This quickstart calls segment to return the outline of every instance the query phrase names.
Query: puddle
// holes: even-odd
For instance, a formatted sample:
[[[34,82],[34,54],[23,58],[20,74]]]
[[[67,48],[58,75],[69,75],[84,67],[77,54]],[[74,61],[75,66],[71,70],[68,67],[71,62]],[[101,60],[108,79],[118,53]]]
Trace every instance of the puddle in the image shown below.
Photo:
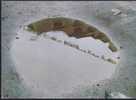
[[[108,44],[103,42],[99,40],[97,40],[91,37],[87,37],[78,39],[74,37],[69,37],[65,32],[59,31],[44,32],[43,34],[37,36],[37,35],[32,32],[29,32],[25,30],[21,29],[18,33],[18,34],[15,40],[13,41],[11,51],[12,56],[16,65],[16,67],[20,75],[24,80],[25,82],[29,87],[34,89],[34,91],[38,94],[42,94],[47,97],[57,96],[61,96],[61,95],[72,91],[72,89],[80,85],[93,84],[102,80],[109,79],[113,74],[116,68],[117,64],[110,63],[110,61],[104,61],[104,60],[100,58],[104,55],[105,58],[111,58],[117,61],[119,56],[119,52],[113,52],[108,48]],[[75,48],[69,46],[68,43],[69,43],[80,46],[77,48],[73,47]],[[89,50],[93,53],[91,54],[87,54],[89,53],[83,50]]]
[[[61,94],[72,90],[73,87],[75,87],[79,85],[83,85],[89,83],[91,84],[101,80],[103,80],[111,77],[115,70],[116,66],[116,64],[112,64],[84,53],[73,48],[67,46],[62,43],[58,43],[48,38],[47,38],[43,35],[39,36],[36,40],[31,40],[34,35],[33,33],[23,31],[18,34],[19,39],[15,39],[12,46],[12,54],[18,71],[28,85],[33,88],[42,93],[46,93],[43,95],[52,96],[56,96],[61,95]],[[97,54],[105,55],[109,56],[110,54],[113,58],[119,55],[117,54],[111,54],[111,52],[107,47],[107,45],[102,43],[101,41],[97,41],[91,37],[86,39],[78,40],[74,38],[70,38],[62,32],[48,32],[48,35],[51,36],[54,34],[55,37],[59,37],[60,40],[65,40],[70,41],[73,43],[78,44],[84,49],[90,49],[93,51]]]

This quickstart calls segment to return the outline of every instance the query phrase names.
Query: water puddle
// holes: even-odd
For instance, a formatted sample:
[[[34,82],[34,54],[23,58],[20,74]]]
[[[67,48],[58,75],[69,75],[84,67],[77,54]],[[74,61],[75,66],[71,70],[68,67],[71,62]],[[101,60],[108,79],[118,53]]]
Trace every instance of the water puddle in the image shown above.
[[[115,70],[117,64],[114,63],[114,61],[118,62],[119,56],[119,52],[113,52],[108,48],[108,44],[103,42],[99,40],[97,40],[91,37],[87,37],[79,39],[73,37],[69,37],[65,32],[60,31],[56,31],[46,32],[42,34],[37,36],[37,35],[22,29],[18,32],[18,34],[12,45],[11,52],[13,58],[16,65],[16,67],[21,77],[23,78],[27,85],[34,89],[37,93],[41,93],[47,96],[59,96],[62,94],[72,91],[73,87],[75,87],[79,85],[92,84],[101,80],[107,79],[111,77]],[[109,58],[115,60],[110,62]],[[101,58],[103,57],[104,59]]]

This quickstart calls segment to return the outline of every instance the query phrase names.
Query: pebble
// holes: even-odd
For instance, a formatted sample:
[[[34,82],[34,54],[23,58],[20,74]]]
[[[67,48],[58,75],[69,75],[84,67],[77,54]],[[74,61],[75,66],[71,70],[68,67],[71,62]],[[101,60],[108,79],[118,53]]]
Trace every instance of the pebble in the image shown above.
[[[100,84],[97,84],[97,86],[100,86]]]
[[[112,12],[114,12],[113,15],[118,15],[122,13],[120,10],[115,8],[116,9],[112,9]]]
[[[108,57],[107,61],[112,63],[115,64],[116,64],[116,61],[113,60],[109,58]]]
[[[16,39],[19,39],[19,37],[16,37]]]
[[[121,47],[120,45],[120,49],[123,49],[122,45]]]

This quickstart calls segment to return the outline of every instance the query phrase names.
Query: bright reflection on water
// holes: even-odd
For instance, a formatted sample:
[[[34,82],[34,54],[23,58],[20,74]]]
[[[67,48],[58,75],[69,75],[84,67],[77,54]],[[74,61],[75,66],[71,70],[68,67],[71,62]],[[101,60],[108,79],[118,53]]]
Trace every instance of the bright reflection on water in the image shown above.
[[[62,43],[58,43],[47,38],[46,38],[42,35],[35,40],[33,42],[31,39],[34,34],[24,31],[21,30],[18,35],[19,39],[15,39],[13,42],[12,48],[11,50],[14,61],[16,65],[16,67],[21,77],[23,77],[23,78],[27,85],[34,89],[35,93],[40,93],[46,96],[59,96],[63,93],[66,93],[72,91],[73,87],[75,87],[79,85],[84,85],[93,83],[102,80],[106,79],[112,77],[110,76],[114,73],[116,66],[116,64],[112,64],[84,53],[73,48],[66,46]],[[118,53],[114,54],[107,48],[107,45],[98,40],[97,41],[90,37],[81,39],[69,38],[62,32],[48,32],[47,34],[58,38],[62,40],[66,40],[71,42],[75,44],[79,44],[79,47],[86,49],[90,49],[91,50],[97,54],[100,55],[104,54],[104,55],[113,57],[114,58],[118,56]]]

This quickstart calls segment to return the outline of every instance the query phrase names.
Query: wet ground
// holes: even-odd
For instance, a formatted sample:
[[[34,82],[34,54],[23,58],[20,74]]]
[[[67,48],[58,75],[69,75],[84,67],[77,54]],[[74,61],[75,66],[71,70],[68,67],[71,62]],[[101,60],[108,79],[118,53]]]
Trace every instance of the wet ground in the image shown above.
[[[16,1],[3,1],[2,4],[2,93],[3,97],[49,97],[47,96],[56,97],[54,96],[63,97],[105,97],[105,90],[109,93],[114,92],[120,92],[128,96],[132,97],[136,97],[136,76],[135,78],[136,72],[136,62],[135,64],[136,56],[136,40],[135,30],[136,22],[136,13],[135,2],[86,2],[59,2],[27,2],[20,1],[22,2]],[[49,50],[48,53],[48,57],[43,63],[47,62],[46,64],[50,62],[51,67],[47,67],[49,71],[45,71],[47,76],[53,76],[44,78],[44,69],[42,72],[43,75],[39,76],[39,68],[34,70],[31,66],[26,72],[21,66],[21,71],[17,71],[19,67],[17,67],[10,51],[12,51],[12,46],[13,40],[24,40],[20,37],[16,37],[20,30],[23,26],[22,25],[47,17],[53,16],[61,16],[77,18],[85,21],[95,26],[106,33],[110,37],[111,37],[115,44],[120,48],[121,48],[120,53],[120,61],[115,67],[110,65],[101,63],[99,59],[91,58],[96,60],[89,62],[88,56],[85,56],[75,50],[72,50],[68,48],[58,44],[60,47],[56,46],[52,41],[43,40],[48,43],[42,44],[43,42],[37,45],[46,45],[46,50],[48,47],[48,50],[52,49],[58,48],[55,53],[51,56]],[[66,58],[69,62],[63,62],[65,63],[57,66],[62,66],[67,65],[71,62],[74,62],[70,65],[75,67],[65,67],[64,71],[58,69],[64,69],[61,67],[54,67],[59,63],[57,62],[55,63],[58,55],[60,57],[59,62],[61,62],[61,59],[64,59],[64,56],[68,56],[72,53],[73,54],[71,57],[75,56],[79,58],[83,65],[80,64],[82,70],[77,70],[78,63],[73,63],[78,60],[74,61],[70,58]],[[100,72],[99,73],[97,78],[92,76],[93,70],[90,75],[90,71],[86,69],[91,69],[92,69],[91,65],[96,62],[100,63],[95,67],[106,67],[107,71],[104,69],[99,70],[96,68],[94,73]],[[31,78],[36,82],[32,82],[33,86],[37,86],[33,83],[37,83],[41,81],[39,80],[42,76],[42,79],[47,79],[47,81],[41,82],[37,88],[33,87],[33,89],[26,85],[29,80],[29,83]],[[92,85],[88,82],[85,82],[84,79],[89,80],[102,80]],[[66,93],[62,91],[67,90],[66,83],[67,85],[69,81],[73,86],[69,85],[71,90]],[[49,91],[44,90],[44,93],[41,87],[47,87],[42,83],[46,83]],[[54,76],[52,70],[58,71],[55,73],[62,73]],[[31,75],[27,78],[22,76],[21,77],[22,73],[27,73],[23,75]],[[80,83],[84,83],[74,87],[73,83]],[[122,12],[114,13],[115,9],[118,9]],[[62,53],[58,50],[63,49],[66,51]],[[23,50],[30,50],[29,45],[25,45],[29,47]],[[56,82],[51,82],[50,78],[54,79]],[[104,77],[102,77],[102,73],[106,73]],[[112,75],[109,80],[104,78],[110,78],[108,77]],[[72,71],[77,74],[71,74]],[[56,54],[56,58],[52,57]],[[33,73],[29,74],[29,70]],[[56,89],[52,87],[55,85]],[[60,90],[58,94],[58,89],[62,89]],[[36,77],[33,76],[37,73]],[[25,52],[26,55],[29,52]],[[81,66],[85,66],[86,68],[84,68]],[[80,74],[82,77],[84,78],[80,78]],[[38,90],[36,92],[32,90]],[[22,46],[20,47],[18,48],[23,48]],[[32,72],[33,71],[38,71],[36,72]],[[61,80],[57,80],[57,78]],[[66,87],[65,89],[62,87]],[[50,58],[51,60],[47,59]],[[102,66],[99,65],[103,64]],[[50,72],[49,74],[46,73]],[[101,77],[100,79],[99,74]],[[59,81],[64,81],[64,82]]]

